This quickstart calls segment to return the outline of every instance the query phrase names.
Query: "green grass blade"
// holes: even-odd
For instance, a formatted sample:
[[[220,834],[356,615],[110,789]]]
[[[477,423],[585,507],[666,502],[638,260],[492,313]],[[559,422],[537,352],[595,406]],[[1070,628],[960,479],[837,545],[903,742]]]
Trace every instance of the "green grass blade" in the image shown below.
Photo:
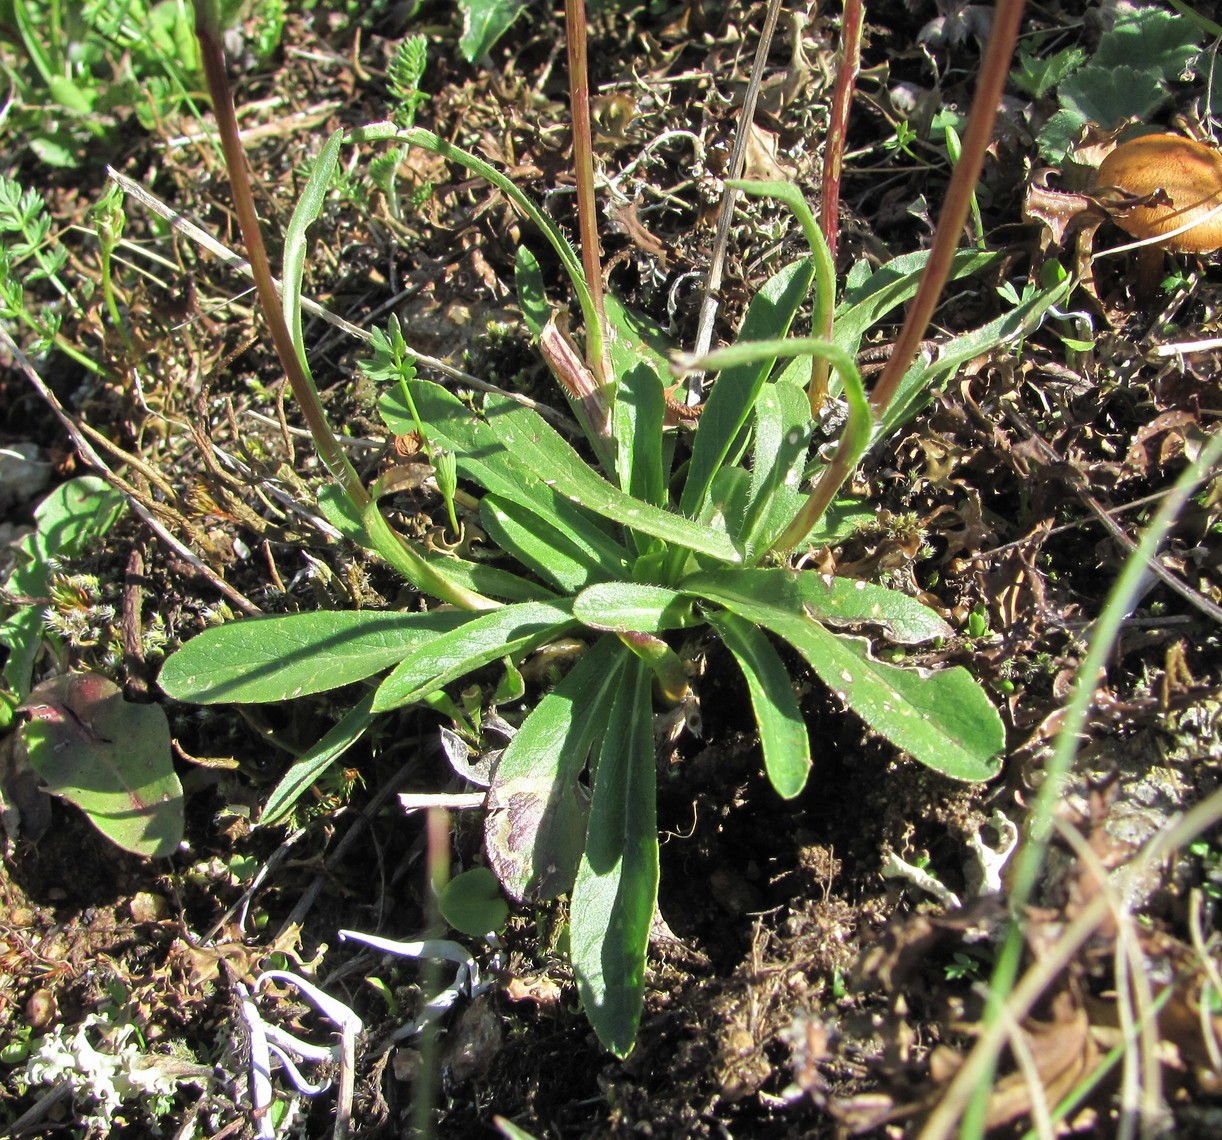
[[[775,356],[725,369],[713,388],[705,404],[693,442],[693,449],[680,506],[684,514],[693,517],[699,514],[715,473],[726,464],[748,421],[756,399],[775,361]],[[809,258],[785,267],[762,286],[751,302],[735,343],[784,338],[814,279],[814,262]]]
[[[317,158],[286,230],[283,259],[281,300],[284,314],[299,359],[308,376],[309,372],[303,338],[301,312],[302,282],[307,252],[307,229],[321,213],[331,179],[338,163],[344,133],[342,129],[333,132]]]
[[[568,601],[518,603],[468,619],[463,625],[431,640],[403,659],[381,684],[375,696],[372,708],[374,712],[384,712],[419,700],[454,680],[497,659],[531,649],[562,634],[574,625]]]
[[[792,798],[803,790],[812,764],[808,734],[794,693],[793,682],[782,660],[765,635],[751,623],[727,610],[708,614],[708,621],[737,661],[747,683],[760,736],[766,771],[773,787],[783,798]]]
[[[259,826],[273,825],[284,820],[300,798],[323,773],[363,736],[373,720],[371,709],[373,695],[371,691],[354,706],[312,747],[295,761],[276,786],[264,806],[259,818]]]
[[[355,612],[321,612],[245,619],[209,629],[189,641],[166,661],[158,680],[161,687],[171,698],[196,703],[265,703],[320,692],[365,679],[402,660],[420,646],[470,620],[468,613],[446,611],[418,614],[361,611]]]
[[[518,900],[553,898],[572,889],[585,839],[589,808],[588,794],[580,779],[595,744],[601,739],[630,654],[614,637],[602,637],[552,691],[542,698],[518,730],[496,766],[489,794],[489,812],[485,821],[485,843],[490,864],[507,891]]]
[[[656,825],[656,777],[650,669],[634,659],[617,693],[598,758],[585,849],[579,865],[570,908],[571,958],[583,1007],[602,1044],[618,1056],[626,1056],[635,1042],[643,1000],[648,939],[656,904],[658,880],[658,841]]]

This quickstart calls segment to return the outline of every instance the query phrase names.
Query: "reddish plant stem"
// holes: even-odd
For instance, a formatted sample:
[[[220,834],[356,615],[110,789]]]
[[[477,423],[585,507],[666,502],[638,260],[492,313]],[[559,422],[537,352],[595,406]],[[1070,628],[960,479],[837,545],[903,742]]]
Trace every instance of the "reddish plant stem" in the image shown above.
[[[864,0],[845,0],[841,24],[841,46],[834,86],[827,138],[825,142],[819,223],[834,265],[838,236],[840,191],[844,152],[850,111],[860,63],[861,32],[864,20]],[[819,416],[827,397],[831,364],[826,357],[813,359],[809,396],[812,416]],[[825,312],[821,328],[814,330],[815,334],[830,342],[833,338],[834,305]]]
[[[860,65],[861,36],[864,19],[864,0],[845,0],[841,23],[841,43],[824,152],[823,175],[819,223],[834,260],[836,253],[838,236],[840,191],[843,161],[850,111]]]
[[[587,364],[601,385],[606,385],[610,379],[604,354],[593,350],[595,344],[605,344],[606,323],[595,195],[587,49],[587,26],[584,0],[565,0],[565,26],[570,95],[570,108],[573,136],[573,164],[577,187],[578,220],[582,261],[587,283],[604,336],[594,340],[587,333]]]
[[[969,212],[971,197],[981,172],[1014,49],[1023,9],[1023,0],[998,0],[990,36],[979,70],[979,77],[960,156],[952,175],[926,267],[890,357],[869,399],[876,418],[886,409],[915,356],[941,296]],[[828,507],[860,457],[852,440],[845,436],[810,494],[813,507],[804,513],[816,521]]]
[[[973,191],[978,183],[1012,59],[1025,0],[998,0],[988,43],[978,71],[978,81],[959,160],[954,169],[940,216],[929,258],[897,340],[883,372],[869,399],[877,416],[886,409],[917,352],[940,298],[967,220]]]
[[[195,29],[205,76],[233,193],[234,205],[261,308],[268,323],[276,352],[323,462],[356,507],[362,510],[370,503],[369,495],[332,431],[315,388],[301,366],[277,294],[256,211],[246,157],[240,139],[232,95],[227,76],[216,0],[195,0]]]

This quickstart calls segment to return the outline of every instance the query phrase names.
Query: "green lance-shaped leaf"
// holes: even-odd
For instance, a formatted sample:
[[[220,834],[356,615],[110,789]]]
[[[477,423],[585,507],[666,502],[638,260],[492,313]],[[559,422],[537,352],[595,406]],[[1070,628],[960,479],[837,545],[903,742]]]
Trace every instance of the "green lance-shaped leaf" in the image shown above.
[[[489,861],[507,891],[518,900],[554,898],[572,888],[585,838],[590,801],[580,779],[593,747],[600,741],[631,654],[615,637],[602,637],[552,691],[543,697],[518,730],[495,769],[488,797],[489,811],[485,821],[485,844]]]
[[[761,391],[756,404],[755,442],[749,489],[738,539],[749,560],[758,552],[766,551],[799,509],[802,500],[801,483],[811,436],[808,394],[792,383],[769,384]]]
[[[690,597],[678,591],[656,586],[626,582],[607,582],[593,585],[581,592],[573,601],[573,616],[591,628],[620,632],[639,632],[653,634],[702,624],[700,619],[695,615]]]
[[[754,403],[776,360],[773,355],[726,368],[706,400],[693,443],[693,450],[680,504],[683,513],[693,517],[699,514],[715,473],[731,458],[731,453],[749,419]],[[815,276],[814,261],[808,258],[785,267],[762,286],[750,303],[736,342],[772,341],[785,337],[800,305],[805,300]]]
[[[858,280],[856,269],[850,275],[842,301],[836,312],[833,326],[836,343],[851,355],[855,355],[866,332],[875,326],[886,313],[913,297],[928,259],[927,250],[899,256]],[[953,257],[949,280],[955,280],[978,273],[998,258],[998,254],[962,249]]]
[[[751,569],[694,573],[685,578],[680,588],[706,597],[741,613],[741,606],[758,603],[799,615],[803,613],[824,624],[849,631],[870,628],[880,630],[889,640],[901,644],[918,644],[951,635],[951,627],[929,607],[903,593],[859,580],[822,575],[814,571],[797,571],[780,568],[755,568]]]
[[[306,231],[321,213],[332,177],[337,166],[344,134],[342,128],[332,133],[316,160],[286,230],[283,257],[282,308],[298,358],[306,375],[310,376],[302,330],[301,288],[307,253]]]
[[[574,625],[569,601],[518,603],[470,619],[456,629],[431,639],[404,658],[382,683],[374,697],[373,712],[384,712],[421,699],[452,681],[495,660],[529,650],[564,633]]]
[[[438,385],[416,380],[410,387],[410,396],[434,444],[454,451],[460,475],[498,496],[522,505],[564,534],[598,565],[617,566],[627,555],[627,550],[612,534],[607,524],[571,501],[533,472],[525,449],[509,450],[490,424],[472,414],[471,409]],[[416,422],[399,391],[388,391],[379,402],[383,420],[392,431],[401,434],[413,431]]]
[[[658,842],[656,826],[656,778],[650,669],[636,660],[629,667],[615,699],[597,763],[585,848],[574,885],[570,909],[571,957],[583,1007],[602,1044],[619,1056],[626,1056],[635,1042],[643,999],[648,938],[656,905],[658,881]]]
[[[773,787],[783,798],[792,798],[804,789],[812,763],[808,735],[794,692],[792,679],[779,655],[763,633],[749,622],[728,611],[721,611],[708,614],[708,621],[737,661],[746,679],[760,736],[766,771]]]
[[[97,674],[72,674],[47,680],[35,687],[23,707],[30,719],[20,732],[31,766],[46,783],[48,791],[78,805],[102,834],[123,849],[149,858],[170,856],[182,841],[184,826],[183,791],[173,768],[168,722],[161,706],[126,703],[118,686]]]
[[[401,661],[422,645],[470,621],[470,613],[445,611],[417,614],[360,611],[356,612],[322,612],[247,619],[206,630],[183,646],[166,661],[159,678],[160,687],[174,699],[204,704],[221,702],[252,703],[279,701],[332,689],[367,678]]]
[[[478,427],[469,426],[474,417],[465,408],[459,421],[451,408],[456,401],[436,385],[417,380],[408,385],[422,420],[428,427],[434,443],[451,448],[456,455],[460,472],[490,490],[530,504],[562,530],[572,522],[573,530],[599,529],[591,514],[676,545],[734,564],[741,559],[729,537],[711,531],[688,519],[626,494],[597,474],[543,418],[513,401],[490,394],[485,401],[486,423]],[[398,393],[389,393],[381,401],[382,416],[393,431],[412,430]],[[554,504],[568,499],[568,511]]]
[[[320,777],[333,764],[364,735],[374,719],[371,710],[373,693],[369,692],[338,721],[317,743],[298,758],[280,780],[265,804],[258,820],[260,826],[269,826],[280,822],[286,818],[298,800]]]
[[[715,589],[701,591],[747,620],[767,628],[791,644],[804,657],[821,680],[874,730],[927,766],[956,780],[981,781],[994,777],[1000,768],[998,756],[1005,743],[1004,727],[995,708],[967,671],[957,667],[935,672],[906,669],[874,660],[866,644],[831,632],[805,614],[732,591],[724,593]]]
[[[499,547],[562,593],[575,593],[596,580],[624,575],[627,568],[624,549],[598,532],[598,547],[594,548],[577,540],[571,533],[560,529],[529,507],[498,494],[486,494],[480,502],[480,518],[486,532]]]

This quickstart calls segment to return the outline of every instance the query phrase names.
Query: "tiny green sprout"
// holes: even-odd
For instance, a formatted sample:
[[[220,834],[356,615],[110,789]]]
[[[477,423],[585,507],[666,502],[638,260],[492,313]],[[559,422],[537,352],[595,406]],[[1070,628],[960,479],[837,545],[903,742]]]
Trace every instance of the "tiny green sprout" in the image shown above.
[[[383,1001],[391,1018],[397,1018],[401,1011],[401,1006],[392,989],[384,980],[376,976],[365,977],[366,982]]]
[[[260,860],[252,856],[233,855],[229,861],[229,870],[235,881],[240,884],[249,882],[253,877],[260,864]]]
[[[977,606],[970,613],[968,617],[968,635],[974,640],[978,640],[987,636],[990,630],[987,612],[983,606]]]
[[[921,161],[911,148],[911,144],[917,140],[917,134],[907,120],[896,123],[894,135],[883,142],[883,148],[889,152],[901,152],[916,161]]]
[[[11,1031],[12,1035],[0,1048],[0,1063],[12,1065],[23,1064],[30,1055],[32,1028],[27,1024],[16,1027]]]
[[[432,458],[437,486],[444,499],[451,528],[456,536],[461,536],[461,530],[455,509],[455,494],[458,487],[457,459],[453,450],[435,449]]]
[[[960,951],[956,951],[953,955],[952,962],[945,967],[945,977],[950,981],[974,980],[981,977],[984,963],[982,959],[976,955]]]
[[[940,124],[944,128],[947,151],[952,166],[958,164],[962,150],[962,143],[958,132],[952,122],[948,120]],[[970,196],[970,207],[976,234],[977,242],[983,249],[985,231],[977,194],[973,190]]]

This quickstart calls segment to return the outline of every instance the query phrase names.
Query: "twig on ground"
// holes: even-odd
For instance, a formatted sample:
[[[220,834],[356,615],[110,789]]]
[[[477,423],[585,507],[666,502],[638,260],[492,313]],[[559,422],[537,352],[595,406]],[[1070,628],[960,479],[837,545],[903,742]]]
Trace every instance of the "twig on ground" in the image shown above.
[[[249,615],[263,612],[255,604],[226,582],[188,547],[179,541],[145,505],[133,488],[110,470],[76,422],[65,410],[28,359],[4,329],[0,326],[0,344],[9,352],[35,388],[63,425],[82,459],[92,467],[112,486],[125,495],[133,510],[150,530],[180,558],[215,587],[223,595]]]
[[[739,191],[726,186],[722,201],[699,318],[696,340],[691,354],[702,357],[709,351],[718,303],[717,293],[720,288],[735,206]],[[754,119],[754,113],[770,46],[781,8],[781,0],[770,0],[744,99],[730,160],[726,173],[726,181],[740,178],[745,165],[746,149]],[[703,394],[703,373],[692,373],[686,379],[688,405],[700,404]]]
[[[1147,567],[1152,574],[1200,611],[1217,622],[1222,623],[1222,609],[1171,571],[1156,557],[1148,560]],[[1136,544],[1111,516],[1107,509],[1088,491],[1078,485],[1074,489],[1079,498],[1092,512],[1128,557],[1136,548]],[[1007,418],[1029,441],[1033,442],[1050,462],[1065,466],[1066,462],[1054,448],[1038,434],[1020,413],[1007,405],[1004,412]]]
[[[108,175],[127,193],[229,267],[247,277],[253,276],[249,261],[232,251],[206,231],[159,199],[140,184],[108,166]],[[567,417],[556,410],[522,395],[501,388],[409,346],[409,350],[417,363],[440,373],[444,376],[476,390],[495,394],[519,403],[556,422],[568,424]],[[301,303],[303,310],[322,319],[363,342],[372,340],[369,332],[339,316],[310,298],[303,297]],[[279,280],[275,280],[276,289],[282,288]]]

